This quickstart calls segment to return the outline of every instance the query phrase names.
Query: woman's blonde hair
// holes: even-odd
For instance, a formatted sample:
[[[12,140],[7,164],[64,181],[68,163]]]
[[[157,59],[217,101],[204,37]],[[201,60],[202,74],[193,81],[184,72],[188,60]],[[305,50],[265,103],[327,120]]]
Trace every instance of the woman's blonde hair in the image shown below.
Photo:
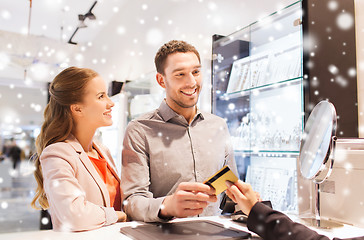
[[[84,95],[87,83],[98,75],[95,71],[85,68],[69,67],[58,74],[49,86],[49,101],[44,111],[44,121],[42,125],[40,133],[36,140],[36,146],[37,152],[34,157],[34,160],[36,169],[34,175],[38,185],[36,189],[35,195],[31,203],[31,207],[38,209],[47,209],[49,205],[43,186],[43,178],[41,166],[39,158],[42,152],[48,145],[66,140],[72,131],[74,125],[70,107],[72,104],[81,103]],[[39,202],[39,206],[35,203]]]

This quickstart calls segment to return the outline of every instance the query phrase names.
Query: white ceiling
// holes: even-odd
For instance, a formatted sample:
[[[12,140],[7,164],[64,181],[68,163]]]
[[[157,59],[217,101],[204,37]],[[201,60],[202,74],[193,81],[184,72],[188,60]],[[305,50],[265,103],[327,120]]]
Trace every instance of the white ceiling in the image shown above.
[[[84,46],[88,49],[82,53],[86,59],[82,64],[94,68],[109,79],[116,79],[122,81],[129,79],[133,80],[142,74],[154,70],[153,59],[155,52],[162,43],[172,39],[184,39],[194,44],[200,51],[204,58],[210,59],[211,43],[211,35],[216,34],[227,35],[246,25],[295,1],[296,0],[259,0],[255,1],[241,0],[228,0],[222,1],[210,0],[99,0],[93,10],[96,17],[95,22],[88,19],[84,22],[89,27],[80,29],[72,40],[79,43],[79,47]],[[43,36],[66,44],[79,23],[77,14],[85,14],[93,4],[94,0],[36,0],[32,2],[30,25],[30,35]],[[29,20],[29,0],[16,1],[0,1],[0,30],[27,34]]]
[[[66,43],[78,24],[78,14],[86,14],[95,1],[96,0],[80,0],[76,1],[72,0],[33,0],[30,9],[30,1],[26,0],[18,1],[4,0],[0,3],[1,9],[1,29],[3,30],[27,34],[28,32],[29,17],[30,15],[30,34],[34,35],[43,36],[65,42]],[[99,0],[92,12],[97,16],[96,23],[90,23],[90,28],[82,29],[82,33],[76,35],[75,40],[83,42],[94,38],[97,34],[105,25],[113,15],[115,13],[111,8],[120,6],[124,0]],[[86,26],[89,22],[89,19],[86,20]]]
[[[79,45],[66,44],[79,23],[77,14],[85,14],[93,4],[95,0],[32,0],[30,23],[30,36],[28,32],[30,5],[30,0],[1,0],[0,5],[0,89],[6,89],[9,94],[0,96],[0,115],[7,115],[2,106],[10,106],[18,112],[20,125],[26,125],[31,123],[40,124],[43,115],[37,111],[38,119],[30,119],[24,116],[33,116],[34,109],[27,105],[37,100],[43,112],[46,100],[43,94],[44,82],[51,81],[54,75],[63,67],[74,65],[93,68],[101,74],[107,81],[114,80],[122,81],[139,79],[141,75],[154,71],[154,55],[160,45],[172,39],[183,39],[195,45],[200,52],[203,59],[207,60],[211,59],[211,37],[214,34],[226,35],[296,1],[294,0],[191,0],[99,0],[93,10],[97,20],[92,21],[87,18],[85,22],[88,27],[80,29],[72,40]],[[30,94],[25,94],[25,88],[30,86],[37,89],[39,99],[34,97],[33,89]],[[2,64],[2,58],[4,54],[10,57],[5,68]],[[32,84],[24,84],[27,78],[31,78]],[[49,68],[41,68],[40,63],[44,63]],[[15,87],[8,91],[11,83],[15,83]],[[39,72],[50,72],[43,75],[39,78]],[[28,69],[27,74],[24,78],[24,68]],[[18,98],[18,94],[22,94],[22,98]]]

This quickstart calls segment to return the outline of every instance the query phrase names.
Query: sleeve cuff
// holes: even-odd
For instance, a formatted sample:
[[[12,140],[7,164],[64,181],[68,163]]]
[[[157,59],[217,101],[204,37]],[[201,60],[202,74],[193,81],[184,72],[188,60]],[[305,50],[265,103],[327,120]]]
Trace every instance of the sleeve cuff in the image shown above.
[[[104,224],[105,226],[110,225],[117,222],[118,218],[118,217],[114,209],[115,208],[109,207],[100,207],[104,210],[106,219]]]
[[[174,219],[175,217],[173,216],[169,217],[165,217],[161,215],[161,208],[165,206],[163,204],[165,197],[164,197],[160,200],[162,200],[159,205],[158,212],[158,220],[161,222],[167,222]]]
[[[135,221],[152,222],[163,222],[166,221],[159,217],[160,208],[162,204],[165,197],[153,198],[149,198],[141,196],[133,196],[126,199],[127,203],[123,205],[124,210],[125,212],[131,220]]]
[[[162,204],[161,207],[159,209],[158,213],[158,217],[161,222],[167,222],[174,219],[174,217],[173,216],[169,217],[165,217],[161,215],[161,210]]]
[[[248,230],[261,234],[262,229],[264,229],[264,222],[267,216],[272,210],[272,209],[260,202],[257,202],[252,208],[250,212],[248,217],[247,224]]]

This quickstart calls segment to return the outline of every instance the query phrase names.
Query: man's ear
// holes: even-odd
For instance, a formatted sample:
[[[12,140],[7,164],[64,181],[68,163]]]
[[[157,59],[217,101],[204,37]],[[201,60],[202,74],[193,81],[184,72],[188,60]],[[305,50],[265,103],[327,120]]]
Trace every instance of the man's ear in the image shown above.
[[[79,116],[82,114],[81,106],[78,104],[74,104],[70,105],[70,108],[72,115]]]
[[[165,88],[165,80],[163,75],[162,74],[157,72],[156,77],[156,79],[159,85],[163,88]]]

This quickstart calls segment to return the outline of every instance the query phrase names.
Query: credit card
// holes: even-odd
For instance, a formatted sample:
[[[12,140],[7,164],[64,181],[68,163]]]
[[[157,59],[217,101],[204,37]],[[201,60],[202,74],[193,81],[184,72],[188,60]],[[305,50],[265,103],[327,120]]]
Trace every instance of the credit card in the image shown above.
[[[237,181],[238,181],[238,177],[233,173],[227,165],[226,165],[216,173],[204,182],[204,184],[206,184],[216,189],[216,195],[218,195],[227,189],[226,183],[224,182],[229,181],[233,183]]]

